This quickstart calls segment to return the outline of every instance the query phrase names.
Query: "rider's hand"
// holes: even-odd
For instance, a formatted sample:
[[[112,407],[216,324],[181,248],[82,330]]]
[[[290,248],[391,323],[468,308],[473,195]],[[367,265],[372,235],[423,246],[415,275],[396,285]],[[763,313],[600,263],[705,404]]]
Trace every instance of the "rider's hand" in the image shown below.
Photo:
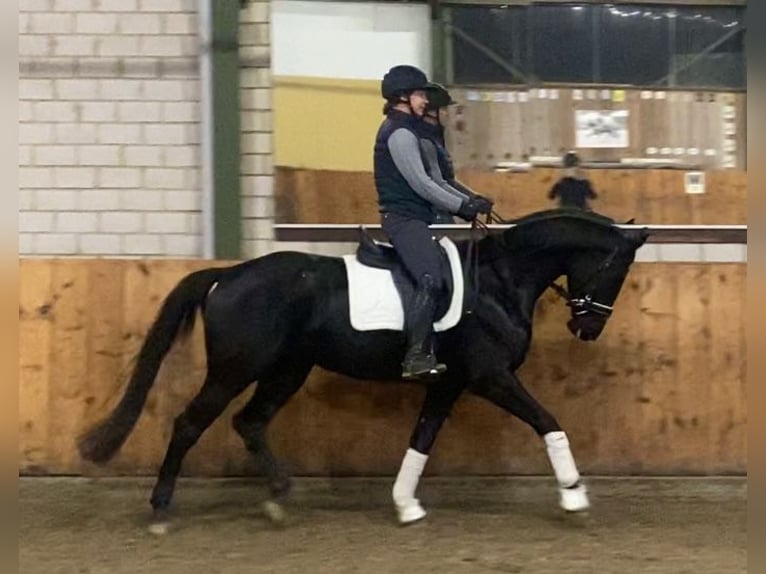
[[[469,199],[464,201],[457,213],[458,216],[467,221],[470,222],[474,221],[477,217],[480,211],[478,204],[474,198]]]
[[[482,214],[491,214],[494,204],[492,200],[483,196],[477,194],[471,199],[477,204],[478,208],[478,212]]]

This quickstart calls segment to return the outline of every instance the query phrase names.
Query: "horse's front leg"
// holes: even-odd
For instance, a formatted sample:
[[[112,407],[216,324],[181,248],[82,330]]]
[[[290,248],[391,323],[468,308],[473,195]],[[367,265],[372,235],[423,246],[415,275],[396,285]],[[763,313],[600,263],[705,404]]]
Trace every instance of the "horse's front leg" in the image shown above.
[[[392,496],[400,524],[410,524],[426,517],[426,512],[415,495],[419,480],[422,474],[439,431],[450,412],[453,405],[464,389],[464,382],[453,374],[449,373],[430,385],[416,425],[411,437],[409,445],[393,487]]]
[[[547,411],[525,388],[514,373],[507,372],[483,378],[471,384],[470,390],[476,394],[485,398],[530,425],[543,440],[559,486],[560,505],[565,511],[575,512],[587,510],[590,506],[585,485],[583,484],[570,448],[568,437],[552,414]]]

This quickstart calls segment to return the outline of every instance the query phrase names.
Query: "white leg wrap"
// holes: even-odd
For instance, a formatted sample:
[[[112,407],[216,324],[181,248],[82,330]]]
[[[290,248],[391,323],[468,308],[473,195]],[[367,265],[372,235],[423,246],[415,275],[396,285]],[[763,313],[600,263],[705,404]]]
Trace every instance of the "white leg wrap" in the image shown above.
[[[580,476],[570,449],[568,438],[563,431],[549,432],[544,437],[547,451],[559,486],[560,505],[565,511],[576,512],[586,510],[590,506],[585,485],[579,484]]]
[[[404,524],[416,521],[424,517],[426,513],[415,496],[415,492],[429,455],[425,455],[409,447],[406,453],[392,491],[393,499],[399,518],[400,523]]]
[[[580,476],[570,449],[569,442],[565,432],[561,431],[547,433],[544,437],[548,455],[558,482],[561,487],[566,488],[572,486],[578,482]]]
[[[561,508],[569,512],[579,512],[587,510],[590,506],[586,488],[584,484],[580,483],[575,488],[559,488],[559,493],[560,497],[559,501]]]

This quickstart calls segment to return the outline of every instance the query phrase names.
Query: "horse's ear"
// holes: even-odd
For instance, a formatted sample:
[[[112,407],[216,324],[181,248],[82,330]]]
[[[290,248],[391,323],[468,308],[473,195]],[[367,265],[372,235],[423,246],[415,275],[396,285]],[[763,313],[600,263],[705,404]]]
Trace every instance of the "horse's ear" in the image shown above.
[[[651,233],[648,228],[644,227],[645,228],[624,230],[623,232],[625,236],[634,246],[637,249],[643,245],[647,240]]]
[[[628,240],[633,243],[636,249],[642,246],[647,240],[651,233],[648,228],[644,227],[645,228],[622,230]],[[635,222],[635,218],[631,218],[625,222],[624,225],[633,225]]]

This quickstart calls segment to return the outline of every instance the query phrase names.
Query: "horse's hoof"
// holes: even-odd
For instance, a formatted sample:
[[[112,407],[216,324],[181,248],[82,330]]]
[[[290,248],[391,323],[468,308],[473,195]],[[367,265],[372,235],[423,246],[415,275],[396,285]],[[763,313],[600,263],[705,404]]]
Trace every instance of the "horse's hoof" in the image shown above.
[[[288,495],[291,489],[292,485],[291,480],[285,476],[273,481],[270,486],[270,494],[273,499],[279,499],[284,500]]]
[[[571,488],[559,488],[560,498],[560,505],[566,512],[578,513],[586,511],[591,507],[588,499],[586,487],[581,483]]]
[[[153,509],[151,523],[148,528],[148,530],[152,535],[159,536],[164,536],[168,532],[170,525],[170,511],[165,507],[161,507]]]
[[[263,503],[262,507],[265,514],[271,522],[277,525],[283,525],[286,519],[286,514],[282,505],[272,500],[268,500]]]
[[[418,502],[414,502],[405,506],[397,506],[397,509],[400,525],[408,525],[413,524],[425,518],[427,513],[424,509]]]
[[[149,533],[155,536],[162,536],[166,535],[169,529],[169,522],[154,522],[149,525],[148,529]]]

